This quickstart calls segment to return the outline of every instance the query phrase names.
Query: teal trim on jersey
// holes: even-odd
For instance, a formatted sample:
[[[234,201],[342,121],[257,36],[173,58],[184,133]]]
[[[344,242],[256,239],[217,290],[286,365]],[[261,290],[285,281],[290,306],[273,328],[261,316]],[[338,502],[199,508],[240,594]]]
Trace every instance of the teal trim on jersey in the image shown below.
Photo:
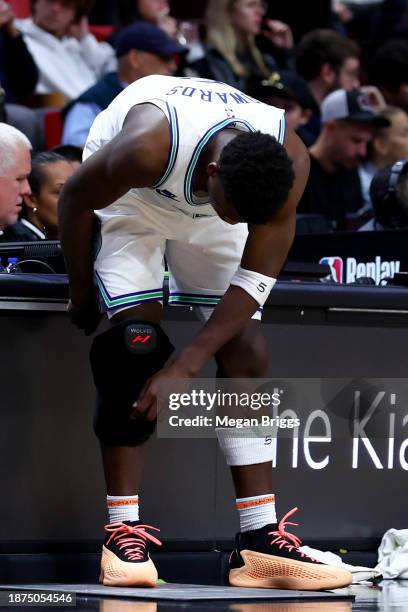
[[[250,132],[257,132],[254,127],[244,120],[238,120],[234,118],[230,119],[227,119],[215,125],[207,131],[197,145],[194,151],[186,172],[184,187],[184,196],[186,200],[190,205],[195,206],[206,205],[210,202],[196,204],[193,200],[192,187],[192,180],[194,172],[195,171],[199,156],[211,138],[231,124],[240,124],[246,126]]]
[[[116,298],[111,298],[108,293],[104,285],[98,275],[96,275],[96,279],[101,296],[108,310],[132,303],[134,304],[141,303],[146,301],[161,300],[163,299],[163,291],[161,290],[146,291],[145,293],[141,292],[130,294]]]
[[[283,115],[280,121],[279,126],[278,138],[278,142],[283,145],[284,143],[285,138],[286,124],[284,115]]]
[[[182,294],[184,295],[170,295],[169,300],[169,304],[193,305],[195,304],[199,305],[216,306],[219,302],[223,296],[221,296],[218,298],[202,296],[194,295]]]
[[[176,161],[178,152],[179,144],[179,134],[178,119],[176,109],[171,104],[166,103],[169,115],[170,137],[171,138],[170,149],[167,167],[165,172],[162,177],[151,189],[155,189],[159,187],[165,183],[174,168]]]

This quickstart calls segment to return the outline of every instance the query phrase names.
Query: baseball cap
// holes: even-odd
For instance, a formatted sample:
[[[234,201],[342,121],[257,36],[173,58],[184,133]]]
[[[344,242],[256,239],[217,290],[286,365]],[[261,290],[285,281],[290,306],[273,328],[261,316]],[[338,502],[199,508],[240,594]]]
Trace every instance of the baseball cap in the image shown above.
[[[272,72],[268,79],[252,83],[248,91],[248,95],[260,100],[266,102],[269,96],[275,96],[292,100],[299,104],[304,109],[315,109],[316,104],[312,96],[306,81],[293,72],[281,70]]]
[[[137,22],[119,31],[116,43],[116,56],[119,58],[132,50],[148,52],[163,57],[186,53],[189,50],[170,37],[162,30],[152,24],[145,22]]]
[[[342,89],[337,90],[328,95],[323,101],[321,105],[321,117],[322,123],[334,120],[346,119],[350,121],[369,124],[375,127],[390,127],[390,120],[380,115],[371,97],[366,90],[360,88],[349,91]]]

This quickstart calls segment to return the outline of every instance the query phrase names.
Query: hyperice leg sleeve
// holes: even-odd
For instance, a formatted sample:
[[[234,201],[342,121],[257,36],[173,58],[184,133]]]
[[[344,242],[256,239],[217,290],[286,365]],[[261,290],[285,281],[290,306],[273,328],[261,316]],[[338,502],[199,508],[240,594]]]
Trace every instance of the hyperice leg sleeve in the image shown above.
[[[96,336],[91,347],[90,359],[94,380],[98,393],[97,408],[94,421],[94,430],[100,441],[107,446],[137,446],[143,444],[155,430],[156,421],[149,421],[141,417],[134,419],[129,418],[134,410],[133,405],[147,380],[162,368],[174,350],[174,346],[160,326],[144,321],[125,321]]]

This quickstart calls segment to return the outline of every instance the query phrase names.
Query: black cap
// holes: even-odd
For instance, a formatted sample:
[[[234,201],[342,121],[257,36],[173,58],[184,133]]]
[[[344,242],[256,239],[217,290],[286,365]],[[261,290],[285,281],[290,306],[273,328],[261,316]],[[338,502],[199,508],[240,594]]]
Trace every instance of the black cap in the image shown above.
[[[306,81],[293,72],[281,70],[272,72],[268,79],[255,82],[249,87],[248,95],[266,103],[269,97],[274,96],[295,101],[304,109],[315,109],[316,105]]]
[[[173,55],[186,53],[189,50],[167,35],[164,31],[149,23],[145,22],[137,22],[123,29],[119,32],[116,44],[116,54],[118,58],[133,50],[148,52],[161,57],[169,57]]]

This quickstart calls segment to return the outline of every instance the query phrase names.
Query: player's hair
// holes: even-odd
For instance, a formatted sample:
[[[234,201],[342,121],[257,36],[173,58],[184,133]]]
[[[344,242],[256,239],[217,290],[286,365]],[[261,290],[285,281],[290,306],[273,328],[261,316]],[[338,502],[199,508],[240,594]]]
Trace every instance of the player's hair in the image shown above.
[[[75,14],[74,21],[77,21],[83,17],[89,15],[94,4],[94,0],[64,0],[63,3],[75,9]],[[31,10],[32,14],[35,10],[35,7],[37,0],[30,0]]]
[[[284,147],[273,137],[258,131],[254,133],[244,133],[231,140],[222,150],[219,162],[219,174],[226,200],[233,206],[245,222],[256,224],[262,224],[272,220],[287,199],[290,190],[294,183],[294,175],[293,164]]]
[[[15,163],[18,152],[21,147],[31,150],[32,146],[28,138],[20,131],[14,127],[5,123],[0,123],[0,176],[10,168]]]
[[[207,7],[205,22],[206,22],[207,32],[206,40],[208,47],[216,50],[228,63],[236,75],[240,77],[250,77],[249,71],[239,59],[237,54],[238,48],[238,42],[229,15],[230,11],[237,0],[209,0]],[[246,35],[246,42],[247,48],[260,72],[267,78],[271,71],[267,68],[262,55],[255,42],[255,37],[251,35]]]
[[[310,81],[318,77],[322,66],[327,63],[338,73],[347,58],[360,58],[360,49],[356,43],[336,32],[324,29],[318,29],[310,32],[303,37],[298,45],[296,53],[296,65],[297,71],[306,81]]]
[[[393,92],[397,92],[402,84],[408,83],[408,43],[404,40],[392,40],[381,47],[376,54],[370,68],[370,82],[379,87],[383,87]]]

